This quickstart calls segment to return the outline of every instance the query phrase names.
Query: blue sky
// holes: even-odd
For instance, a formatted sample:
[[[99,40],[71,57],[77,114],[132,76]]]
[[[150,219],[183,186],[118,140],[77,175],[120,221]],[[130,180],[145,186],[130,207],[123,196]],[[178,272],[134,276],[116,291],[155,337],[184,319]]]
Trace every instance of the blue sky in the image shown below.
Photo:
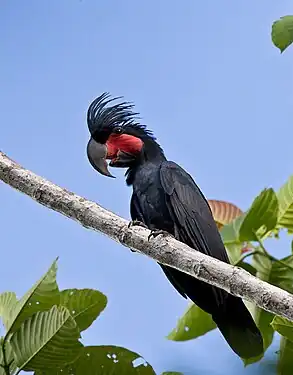
[[[177,162],[191,173],[207,197],[232,201],[245,209],[264,186],[279,187],[293,171],[292,158],[293,79],[292,48],[281,55],[270,41],[270,29],[273,21],[283,15],[293,13],[293,2],[216,0],[172,2],[166,0],[141,2],[130,0],[119,1],[75,0],[26,1],[2,0],[0,16],[1,67],[0,74],[0,100],[1,150],[26,167],[60,185],[92,200],[128,219],[130,191],[125,184],[122,171],[115,171],[117,180],[107,179],[97,174],[88,163],[85,152],[88,134],[85,118],[87,108],[92,99],[105,90],[135,102],[144,122],[154,131],[169,158]],[[164,339],[186,307],[186,302],[170,285],[155,262],[142,256],[134,254],[103,236],[87,230],[56,213],[48,210],[1,183],[0,187],[1,227],[1,290],[15,290],[20,296],[42,275],[56,256],[60,255],[58,280],[61,288],[96,288],[105,293],[109,300],[107,309],[83,337],[86,344],[112,344],[124,346],[141,354],[152,364],[156,371],[175,370],[190,374],[216,375],[273,373],[272,361],[278,343],[274,343],[262,363],[244,369],[242,363],[231,351],[217,331],[195,341],[176,343]],[[284,255],[290,251],[285,240],[272,247],[276,255]]]

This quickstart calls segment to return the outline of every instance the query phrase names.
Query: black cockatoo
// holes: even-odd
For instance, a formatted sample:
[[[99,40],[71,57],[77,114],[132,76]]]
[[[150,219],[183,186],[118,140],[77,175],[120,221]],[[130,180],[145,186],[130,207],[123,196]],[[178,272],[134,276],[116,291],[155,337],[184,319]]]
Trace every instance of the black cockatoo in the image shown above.
[[[192,178],[187,172],[174,162],[167,160],[162,149],[151,132],[137,120],[138,113],[133,112],[133,104],[126,102],[112,102],[121,98],[110,98],[109,94],[104,93],[92,102],[87,112],[87,122],[91,136],[87,148],[87,155],[92,166],[101,174],[112,177],[108,169],[107,158],[111,167],[118,167],[127,168],[126,175],[127,185],[132,185],[133,193],[131,200],[131,217],[134,222],[141,222],[152,230],[160,230],[169,233],[179,240],[187,245],[224,262],[229,263],[228,257],[209,206],[204,196]],[[233,351],[243,358],[249,358],[259,356],[263,351],[263,342],[261,334],[249,312],[241,299],[230,294],[223,290],[196,279],[182,272],[164,265],[160,265],[170,282],[184,298],[188,297],[203,310],[210,314]]]

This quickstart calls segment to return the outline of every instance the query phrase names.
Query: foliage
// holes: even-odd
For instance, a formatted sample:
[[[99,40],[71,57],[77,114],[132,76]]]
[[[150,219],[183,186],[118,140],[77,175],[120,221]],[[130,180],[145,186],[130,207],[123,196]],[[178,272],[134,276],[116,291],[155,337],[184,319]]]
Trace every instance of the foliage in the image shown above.
[[[273,23],[272,28],[271,36],[274,44],[277,48],[279,48],[281,53],[285,51],[286,48],[292,44],[293,40],[293,17],[292,15],[288,15],[283,17]]]
[[[220,201],[209,201],[214,218],[217,223],[231,262],[245,269],[257,277],[292,293],[293,289],[293,256],[290,248],[288,256],[282,259],[275,258],[268,252],[264,245],[264,240],[268,238],[277,238],[280,230],[286,229],[290,235],[293,231],[293,175],[280,189],[276,194],[272,188],[265,189],[257,196],[248,210],[244,213],[235,206],[229,203]],[[264,353],[271,344],[276,331],[281,335],[278,364],[278,373],[284,375],[291,374],[293,367],[293,323],[269,313],[250,303],[245,302],[262,334],[264,342]],[[196,306],[192,304],[178,321],[177,327],[170,332],[168,339],[176,341],[184,341],[194,339],[216,328],[209,314],[204,312]],[[243,360],[245,365],[259,361],[263,356]]]
[[[195,304],[191,303],[186,311],[182,317],[178,322],[177,327],[166,337],[170,340],[179,341],[185,341],[199,337],[216,328],[216,325],[212,319],[212,317],[197,306]]]
[[[18,374],[22,371],[32,371],[35,375],[82,374],[90,373],[103,374],[155,375],[154,370],[139,354],[118,346],[84,346],[81,340],[81,332],[90,327],[107,305],[107,297],[97,290],[87,289],[73,289],[59,290],[56,279],[57,258],[49,269],[21,299],[17,300],[15,293],[7,292],[0,294],[0,316],[6,330],[5,336],[0,339],[0,375]],[[288,256],[282,259],[274,258],[263,245],[266,238],[277,238],[280,231],[286,228],[290,234],[293,229],[293,177],[291,177],[276,194],[272,188],[265,189],[257,196],[248,210],[244,212],[231,203],[213,200],[209,202],[232,264],[238,265],[259,278],[290,292],[293,292],[293,257],[291,248]],[[284,375],[291,374],[293,366],[293,323],[265,311],[251,304],[246,303],[263,336],[265,352],[272,342],[275,332],[281,335],[278,365],[278,373]],[[168,340],[179,341],[192,340],[217,328],[211,316],[192,303],[178,322],[177,326],[168,336]],[[259,361],[263,356],[244,360],[245,365]],[[175,372],[164,372],[165,375],[180,374]]]
[[[96,375],[113,375],[155,375],[155,373],[151,366],[144,361],[139,354],[133,352],[124,348],[116,346],[88,346],[82,348],[79,358],[75,362],[48,373],[49,375],[61,375],[66,374],[83,375],[87,374]],[[38,371],[35,375],[46,375],[47,372]]]
[[[5,336],[0,339],[0,375],[18,374],[22,371],[32,371],[36,375],[78,374],[147,375],[155,375],[154,370],[140,355],[122,347],[114,346],[84,346],[81,342],[81,332],[90,326],[106,307],[107,299],[105,295],[97,290],[87,289],[70,289],[59,291],[56,279],[57,267],[57,258],[44,276],[18,301],[14,292],[5,292],[0,295],[0,316],[6,330]]]

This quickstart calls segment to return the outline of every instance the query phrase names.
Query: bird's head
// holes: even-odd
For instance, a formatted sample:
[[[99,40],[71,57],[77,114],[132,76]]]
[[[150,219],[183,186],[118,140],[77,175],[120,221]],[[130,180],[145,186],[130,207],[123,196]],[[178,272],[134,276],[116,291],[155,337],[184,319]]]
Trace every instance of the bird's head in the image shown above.
[[[157,149],[162,152],[160,146],[156,143],[152,133],[137,121],[137,113],[133,112],[134,104],[125,101],[116,103],[112,103],[121,97],[112,99],[108,93],[103,93],[90,104],[87,114],[87,120],[88,126],[91,136],[87,146],[87,152],[88,158],[92,166],[100,173],[110,177],[115,177],[108,171],[108,166],[107,159],[110,160],[109,166],[113,167],[128,168],[136,164],[141,158],[147,144],[149,153],[153,152]]]

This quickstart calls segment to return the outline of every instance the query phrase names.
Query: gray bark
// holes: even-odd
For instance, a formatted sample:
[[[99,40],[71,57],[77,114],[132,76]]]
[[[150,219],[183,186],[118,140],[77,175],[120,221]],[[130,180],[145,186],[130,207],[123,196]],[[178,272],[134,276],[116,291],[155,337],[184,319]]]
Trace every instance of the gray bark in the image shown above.
[[[149,230],[141,227],[134,227],[128,228],[128,221],[103,208],[97,204],[60,187],[25,169],[0,152],[0,179],[17,190],[29,196],[39,203],[76,221],[85,227],[102,233],[125,246],[146,255],[159,262],[184,272],[194,277],[216,286],[254,303],[264,309],[293,321],[293,295],[281,289],[256,278],[241,268],[230,265],[194,250],[173,238],[160,235],[148,241]]]

